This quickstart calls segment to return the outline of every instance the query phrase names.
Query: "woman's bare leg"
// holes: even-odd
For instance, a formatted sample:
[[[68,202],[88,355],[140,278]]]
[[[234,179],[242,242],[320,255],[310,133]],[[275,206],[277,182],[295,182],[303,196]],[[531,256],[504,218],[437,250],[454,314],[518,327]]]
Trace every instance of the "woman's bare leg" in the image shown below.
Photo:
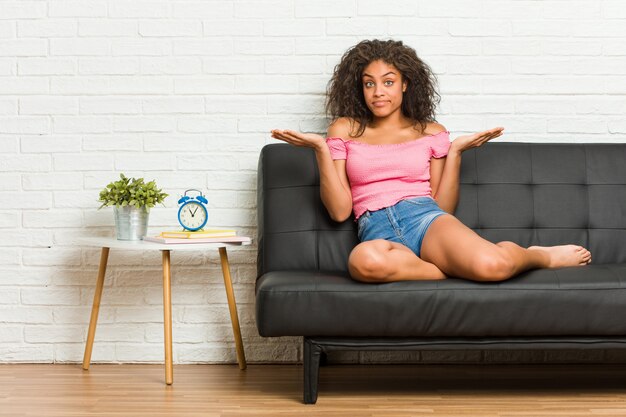
[[[449,215],[443,215],[434,220],[426,233],[421,250],[421,256],[424,261],[432,263],[441,269],[445,274],[477,281],[499,281],[507,279],[526,270],[536,268],[554,268],[570,266],[579,266],[588,264],[592,258],[590,252],[581,246],[573,245],[567,245],[548,247],[542,247],[536,246],[525,249],[512,242],[502,242],[495,244],[483,239],[453,216]]]
[[[354,248],[349,257],[349,271],[354,279],[365,282],[386,282],[406,280],[436,280],[445,279],[446,275],[434,265],[419,258],[409,248],[401,244],[380,239],[360,243]]]

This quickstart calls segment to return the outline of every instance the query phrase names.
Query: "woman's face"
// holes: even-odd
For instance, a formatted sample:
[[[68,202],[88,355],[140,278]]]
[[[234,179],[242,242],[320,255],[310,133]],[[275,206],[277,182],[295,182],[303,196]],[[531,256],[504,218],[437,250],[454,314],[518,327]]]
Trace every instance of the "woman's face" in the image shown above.
[[[399,70],[394,66],[379,60],[372,62],[365,67],[362,77],[364,95],[367,106],[375,117],[386,117],[398,111],[401,111],[403,93],[406,89],[406,83],[402,81],[402,76]]]

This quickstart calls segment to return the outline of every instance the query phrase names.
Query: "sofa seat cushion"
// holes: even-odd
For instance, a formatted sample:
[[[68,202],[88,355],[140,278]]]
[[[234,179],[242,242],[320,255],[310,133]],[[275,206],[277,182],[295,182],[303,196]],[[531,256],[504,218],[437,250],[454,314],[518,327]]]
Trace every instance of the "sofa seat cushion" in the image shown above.
[[[360,283],[340,274],[298,271],[275,271],[266,273],[258,279],[256,292],[257,325],[261,336],[419,337],[556,336],[623,336],[626,332],[626,264],[607,264],[558,269],[544,269],[529,271],[507,281],[496,283],[480,283],[452,278],[439,281],[415,281],[374,284]]]

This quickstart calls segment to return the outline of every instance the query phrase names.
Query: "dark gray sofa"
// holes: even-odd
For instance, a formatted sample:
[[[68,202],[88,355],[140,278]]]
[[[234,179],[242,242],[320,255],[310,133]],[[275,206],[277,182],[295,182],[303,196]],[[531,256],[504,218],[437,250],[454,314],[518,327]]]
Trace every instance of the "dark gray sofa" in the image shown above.
[[[496,283],[480,283],[452,278],[440,281],[417,281],[382,284],[363,284],[351,279],[347,271],[347,258],[352,248],[358,243],[353,218],[339,224],[330,219],[319,197],[319,176],[313,150],[278,144],[266,145],[260,155],[258,175],[258,277],[256,287],[256,318],[260,336],[304,336],[304,403],[316,403],[320,359],[332,350],[495,349],[626,349],[626,144],[562,144],[490,143],[482,147],[464,153],[461,176],[461,194],[456,216],[480,235],[491,241],[511,240],[523,246],[574,243],[583,245],[592,252],[593,264],[584,267],[529,271],[507,281]]]

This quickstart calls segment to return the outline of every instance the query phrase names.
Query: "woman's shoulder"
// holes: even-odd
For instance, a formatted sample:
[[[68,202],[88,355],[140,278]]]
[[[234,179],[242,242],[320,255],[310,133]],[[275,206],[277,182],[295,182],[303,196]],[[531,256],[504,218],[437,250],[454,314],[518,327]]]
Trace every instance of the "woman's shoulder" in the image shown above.
[[[424,130],[424,134],[429,135],[436,135],[443,132],[448,132],[447,128],[441,124],[440,124],[436,122],[428,122],[426,125],[426,129]]]
[[[352,137],[351,133],[355,131],[358,123],[354,119],[347,117],[341,117],[334,120],[329,126],[327,132],[327,136],[331,138],[340,138],[344,141],[348,141]]]

